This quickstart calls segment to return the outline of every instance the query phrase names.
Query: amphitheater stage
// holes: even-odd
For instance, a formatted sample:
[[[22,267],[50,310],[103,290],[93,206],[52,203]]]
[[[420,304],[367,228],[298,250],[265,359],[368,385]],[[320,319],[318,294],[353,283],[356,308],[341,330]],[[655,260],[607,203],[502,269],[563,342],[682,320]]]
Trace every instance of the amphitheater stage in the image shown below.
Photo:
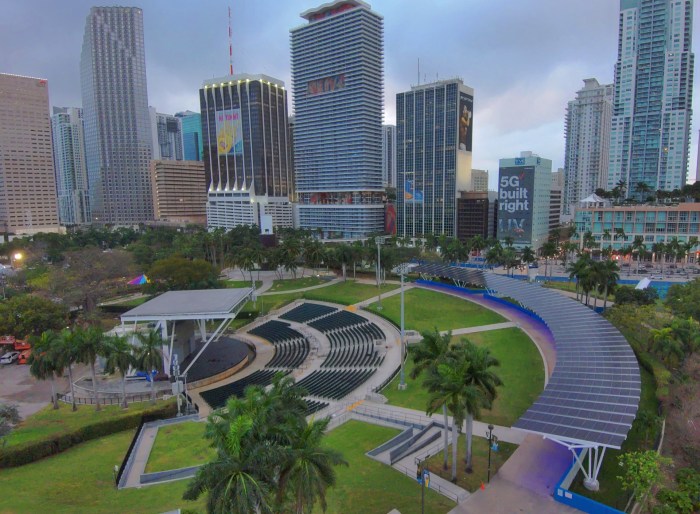
[[[195,382],[206,382],[215,377],[218,381],[241,369],[255,358],[255,351],[245,343],[233,338],[223,336],[216,341],[211,342],[204,351],[194,363],[187,373],[187,382],[193,386]],[[198,346],[196,350],[188,355],[180,364],[180,369],[185,371],[202,346]]]

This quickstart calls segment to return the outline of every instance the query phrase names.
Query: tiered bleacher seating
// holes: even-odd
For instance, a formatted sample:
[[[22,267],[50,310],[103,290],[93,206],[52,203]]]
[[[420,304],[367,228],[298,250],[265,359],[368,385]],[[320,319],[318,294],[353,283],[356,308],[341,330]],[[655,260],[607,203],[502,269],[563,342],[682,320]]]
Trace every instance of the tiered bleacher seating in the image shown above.
[[[276,373],[282,373],[287,374],[287,372],[272,370],[259,370],[244,378],[232,383],[213,389],[201,392],[201,396],[213,409],[221,407],[225,405],[227,400],[232,396],[242,397],[246,387],[250,385],[257,385],[266,386],[272,383],[272,379]]]
[[[305,323],[311,320],[336,312],[339,309],[324,305],[312,303],[303,303],[280,316],[280,318],[301,323]]]
[[[296,339],[292,341],[278,344],[275,348],[275,354],[271,361],[264,368],[296,368],[300,366],[308,356],[309,350],[309,345],[306,339],[300,340]]]
[[[265,339],[276,345],[277,344],[296,339],[303,339],[303,335],[291,328],[289,323],[276,320],[270,320],[263,324],[250,330],[249,332]]]
[[[378,356],[374,348],[374,343],[365,343],[336,347],[332,347],[331,351],[327,357],[321,365],[322,368],[335,367],[378,367],[383,360],[383,357]]]
[[[322,370],[316,371],[299,382],[298,385],[306,390],[309,395],[337,400],[343,397],[355,389],[369,378],[375,371],[373,368],[366,370]]]
[[[363,317],[348,311],[340,311],[338,312],[311,322],[308,325],[324,333],[330,332],[330,331],[344,328],[365,323],[367,323],[367,319]]]
[[[311,400],[306,400],[307,408],[305,413],[307,416],[321,410],[329,405],[328,403],[324,402],[317,401]]]

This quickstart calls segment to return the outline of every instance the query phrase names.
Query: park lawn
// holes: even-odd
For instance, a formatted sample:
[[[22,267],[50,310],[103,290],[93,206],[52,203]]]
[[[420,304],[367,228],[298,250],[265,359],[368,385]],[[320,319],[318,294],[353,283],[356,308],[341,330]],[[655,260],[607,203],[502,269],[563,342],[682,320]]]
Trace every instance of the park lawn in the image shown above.
[[[655,417],[658,413],[658,404],[656,397],[654,378],[645,368],[640,366],[642,386],[638,414],[626,439],[622,445],[622,450],[607,449],[598,478],[600,488],[598,492],[589,491],[583,485],[583,474],[579,473],[571,486],[570,490],[597,501],[621,510],[625,508],[630,494],[622,490],[620,481],[616,478],[621,474],[617,459],[621,453],[652,449],[659,427],[647,431],[639,419],[639,413],[644,410]]]
[[[412,288],[404,293],[405,299],[405,329],[420,331],[436,329],[441,330],[446,330],[500,323],[506,321],[502,316],[486,308],[464,299],[434,291],[417,288]],[[382,310],[378,312],[378,306],[377,302],[371,304],[367,310],[378,313],[394,322],[398,326],[400,322],[400,293],[382,300]]]
[[[267,296],[263,294],[257,296],[256,302],[248,301],[241,310],[228,329],[235,331],[239,329],[255,320],[261,314],[269,313],[272,310],[277,309],[301,297],[301,293],[284,294]]]
[[[336,466],[337,481],[335,486],[329,489],[327,495],[328,513],[358,514],[385,513],[397,508],[402,514],[419,514],[421,509],[420,503],[421,489],[416,480],[366,456],[366,452],[387,441],[399,433],[396,429],[351,420],[326,434],[325,441],[326,445],[341,452],[350,466]],[[456,505],[447,498],[428,489],[425,496],[425,512],[433,514],[446,513]],[[313,512],[318,514],[322,511],[318,505]]]
[[[488,474],[488,443],[487,439],[474,434],[472,442],[472,473],[465,472],[466,434],[459,434],[458,439],[457,485],[473,493],[480,488],[482,482],[486,485]],[[448,450],[448,470],[443,470],[444,457],[442,450],[427,460],[429,471],[447,480],[451,480],[452,458],[452,445],[450,444]],[[512,455],[518,446],[510,443],[498,442],[498,451],[491,451],[491,476],[493,477],[497,471]]]
[[[158,513],[181,508],[203,513],[205,509],[205,497],[195,502],[182,500],[182,495],[189,481],[185,480],[147,487],[116,490],[114,483],[114,466],[120,465],[135,432],[128,430],[80,445],[58,455],[16,468],[4,469],[0,475],[0,514],[39,512],[64,513],[87,512],[94,514],[122,512],[135,513]]]
[[[225,280],[224,282],[227,288],[246,288],[251,287],[251,280]],[[260,288],[263,282],[260,280],[255,280],[255,288]]]
[[[346,280],[326,287],[304,292],[303,297],[309,300],[323,301],[345,305],[352,305],[379,295],[379,290],[375,285],[363,283],[359,283],[351,280]],[[397,284],[383,284],[381,288],[382,295],[399,287]]]
[[[576,293],[576,283],[573,281],[566,282],[554,281],[547,282],[543,282],[543,286],[548,288],[555,289]],[[597,297],[599,301],[604,299],[604,294],[596,291],[598,290],[592,290],[589,294],[589,302],[592,306],[593,297]],[[608,294],[608,302],[614,302],[614,294]]]
[[[277,292],[287,292],[309,287],[317,286],[329,282],[332,278],[326,277],[309,276],[311,277],[306,277],[294,279],[274,280],[271,288],[266,291],[266,293]]]
[[[216,453],[214,449],[209,446],[209,440],[204,438],[205,423],[190,421],[175,424],[162,426],[158,429],[156,438],[145,469],[146,473],[163,471],[205,464],[214,458]]]
[[[453,337],[452,341],[456,342],[465,337],[475,344],[489,348],[493,356],[500,360],[500,366],[495,371],[504,383],[498,389],[498,395],[491,410],[482,410],[480,420],[497,425],[510,427],[534,402],[544,387],[544,366],[538,349],[525,332],[517,328],[508,328]],[[397,390],[400,379],[399,374],[382,392],[389,404],[424,411],[428,403],[429,393],[422,385],[424,379],[422,374],[415,380],[410,379],[410,374],[413,369],[413,362],[410,355],[406,362],[405,372],[407,389],[403,391]]]
[[[72,412],[71,405],[59,402],[59,409],[55,410],[49,405],[23,420],[11,433],[7,439],[7,445],[14,445],[72,431],[100,420],[123,417],[131,415],[135,412],[141,412],[154,406],[148,401],[146,402],[130,403],[128,409],[124,409],[117,405],[103,406],[101,411],[97,412],[94,406],[88,405],[79,405],[76,411]],[[174,399],[156,402],[156,406],[174,402]]]

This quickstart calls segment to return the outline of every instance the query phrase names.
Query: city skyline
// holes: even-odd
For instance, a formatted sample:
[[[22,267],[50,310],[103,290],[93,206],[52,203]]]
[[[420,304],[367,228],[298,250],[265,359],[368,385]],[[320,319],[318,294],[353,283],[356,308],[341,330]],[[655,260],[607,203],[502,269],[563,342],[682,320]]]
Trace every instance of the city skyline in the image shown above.
[[[503,155],[515,155],[525,148],[537,148],[540,154],[551,156],[555,168],[564,166],[564,120],[566,104],[579,88],[583,78],[595,77],[602,83],[612,83],[617,51],[619,3],[606,0],[570,3],[547,1],[516,4],[495,1],[486,5],[475,2],[442,2],[430,10],[378,0],[370,2],[372,9],[383,15],[385,24],[385,124],[395,123],[395,94],[417,84],[417,62],[420,58],[421,83],[458,76],[474,88],[479,101],[475,108],[478,128],[474,133],[474,167],[494,170]],[[297,1],[274,4],[274,16],[270,16],[272,2],[243,3],[214,1],[194,4],[137,1],[129,4],[144,8],[145,39],[149,97],[160,112],[172,113],[198,107],[198,90],[204,78],[224,75],[228,71],[227,6],[232,6],[234,73],[265,73],[290,83],[289,30],[301,24],[298,13],[315,6],[315,2]],[[79,57],[84,19],[94,2],[74,1],[70,10],[60,9],[60,5],[39,0],[20,5],[0,0],[3,11],[14,22],[0,34],[0,44],[12,50],[0,57],[2,72],[46,77],[51,85],[51,105],[80,105]],[[168,38],[171,29],[186,23],[188,33],[202,26],[198,39]],[[689,171],[695,169],[697,150],[697,129],[692,130]],[[39,36],[28,41],[18,35],[30,24]],[[569,24],[567,20],[584,19],[587,23]],[[39,19],[33,14],[39,9],[45,14]],[[266,45],[256,44],[264,37]],[[491,188],[496,185],[492,175]]]

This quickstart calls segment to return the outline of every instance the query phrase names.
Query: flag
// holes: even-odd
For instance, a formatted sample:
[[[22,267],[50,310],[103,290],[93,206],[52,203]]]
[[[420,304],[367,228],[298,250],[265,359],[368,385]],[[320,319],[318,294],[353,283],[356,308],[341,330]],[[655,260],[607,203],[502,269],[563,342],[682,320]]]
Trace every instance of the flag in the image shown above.
[[[129,285],[142,285],[148,283],[150,283],[150,281],[146,275],[142,274],[128,282]]]

